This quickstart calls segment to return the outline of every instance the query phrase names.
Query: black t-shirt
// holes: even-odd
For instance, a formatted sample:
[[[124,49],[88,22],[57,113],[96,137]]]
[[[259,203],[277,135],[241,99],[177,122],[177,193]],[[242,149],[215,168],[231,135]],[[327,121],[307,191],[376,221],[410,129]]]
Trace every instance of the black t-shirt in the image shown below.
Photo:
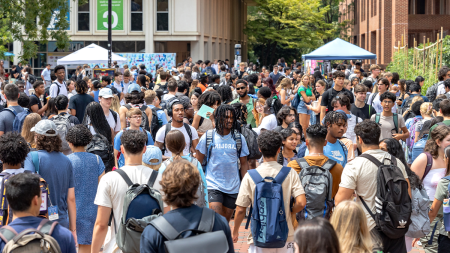
[[[345,92],[350,99],[350,103],[353,104],[354,102],[354,97],[352,93],[348,90],[346,88],[342,88],[342,90],[338,91],[337,92],[334,88],[330,88],[322,94],[321,106],[326,106],[328,110],[326,111],[328,112],[333,111],[333,108],[331,104],[332,99],[339,93],[341,92]]]
[[[363,108],[359,108],[352,104],[351,107],[351,113],[364,120],[367,119],[371,120],[370,119],[372,115],[376,114],[376,112],[372,107],[372,110],[370,110],[370,115],[369,112],[369,108],[370,108],[368,104],[365,104]]]
[[[37,104],[38,105],[38,109],[41,109],[42,107],[42,105],[38,97],[34,94],[30,96],[29,99],[30,99],[29,106],[31,109],[31,105],[32,106]]]
[[[73,109],[76,110],[76,117],[78,118],[79,122],[82,122],[84,117],[85,111],[86,108],[89,103],[94,102],[94,98],[90,95],[88,94],[77,94],[73,96],[72,96],[69,102],[69,109]]]

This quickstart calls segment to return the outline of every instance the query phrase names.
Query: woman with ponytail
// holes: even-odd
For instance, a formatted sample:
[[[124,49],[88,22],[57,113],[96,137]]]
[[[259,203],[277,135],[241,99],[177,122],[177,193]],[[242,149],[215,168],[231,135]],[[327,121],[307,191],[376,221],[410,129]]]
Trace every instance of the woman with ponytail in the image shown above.
[[[198,170],[202,179],[204,188],[205,196],[206,206],[208,206],[208,196],[206,178],[200,162],[194,157],[190,155],[183,155],[183,151],[186,145],[184,136],[182,132],[178,130],[172,130],[166,135],[165,139],[166,149],[172,153],[172,157],[163,162],[158,172],[162,174],[165,170],[169,164],[177,160],[186,160],[194,165]]]

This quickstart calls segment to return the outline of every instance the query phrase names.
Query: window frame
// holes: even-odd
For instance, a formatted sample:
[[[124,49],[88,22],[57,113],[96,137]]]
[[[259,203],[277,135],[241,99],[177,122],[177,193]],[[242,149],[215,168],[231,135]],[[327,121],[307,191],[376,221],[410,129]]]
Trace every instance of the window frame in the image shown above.
[[[167,2],[167,11],[158,11],[158,0],[157,0],[153,2],[155,2],[155,9],[156,13],[154,22],[155,24],[155,32],[158,33],[170,33],[171,28],[170,25],[170,16],[171,2],[170,0],[166,0]],[[167,26],[167,30],[158,30],[158,14],[160,13],[167,13],[167,18],[168,22]]]
[[[80,7],[82,6],[77,6],[77,18],[76,31],[79,32],[90,32],[91,30],[91,16],[90,18],[91,11],[90,0],[87,0],[89,1],[85,4],[88,6],[88,11],[80,11]],[[79,27],[80,18],[80,14],[85,14],[87,13],[88,15],[88,30],[80,30]]]
[[[129,30],[130,28],[130,32],[144,32],[144,18],[143,11],[144,13],[145,0],[142,0],[142,2],[141,11],[132,11],[132,6],[133,0],[130,0],[130,16],[129,20],[130,25]],[[137,13],[141,13],[142,17],[142,29],[140,30],[133,30],[132,27],[133,14],[139,14]]]

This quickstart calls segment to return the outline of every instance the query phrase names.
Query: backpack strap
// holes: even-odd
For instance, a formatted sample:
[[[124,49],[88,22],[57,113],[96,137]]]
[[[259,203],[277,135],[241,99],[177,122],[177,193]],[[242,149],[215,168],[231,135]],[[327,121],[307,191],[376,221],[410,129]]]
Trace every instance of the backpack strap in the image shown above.
[[[361,157],[365,158],[367,159],[373,163],[378,167],[382,166],[384,164],[377,159],[371,155],[367,154],[363,154],[358,157]]]
[[[31,154],[33,164],[35,168],[35,171],[38,175],[39,173],[39,158],[38,151],[32,151]]]
[[[12,112],[14,115],[15,118],[17,116],[17,112],[12,108],[8,107],[9,108],[5,108],[4,110]]]
[[[335,160],[329,159],[322,165],[322,168],[329,171],[335,166],[337,162]]]
[[[248,170],[248,172],[247,172],[250,176],[254,182],[256,184],[262,181],[263,181],[263,179],[259,173],[258,173],[256,169],[252,169],[254,170]]]
[[[18,235],[18,234],[12,227],[8,226],[3,226],[0,230],[0,238],[6,243],[13,239],[14,237]]]
[[[116,125],[117,123],[117,114],[111,109],[109,109],[111,114],[112,114],[115,122]]]
[[[212,232],[213,226],[214,228],[215,215],[215,211],[212,210],[208,208],[203,208],[202,213],[201,219],[199,223],[198,230],[206,232]]]
[[[124,107],[126,107],[129,111],[132,107],[132,106],[128,104],[125,104]]]
[[[152,173],[149,179],[147,184],[149,187],[153,187],[153,186],[158,175],[158,172],[153,170],[152,169]]]
[[[426,165],[424,173],[422,177],[422,182],[423,180],[427,175],[430,171],[433,164],[433,159],[432,155],[428,152],[425,152],[425,154],[427,157],[427,165]]]
[[[209,161],[209,160],[211,153],[212,147],[210,147],[213,141],[214,135],[214,130],[207,130],[206,133],[206,154],[205,152],[206,158],[206,165]]]
[[[394,113],[393,116],[394,125],[397,133],[399,133],[398,120],[398,114],[396,113]]]
[[[238,160],[240,157],[242,146],[242,142],[241,135],[236,129],[234,133],[235,139],[237,152],[238,154]]]
[[[380,113],[376,113],[375,118],[375,123],[379,124],[380,120],[380,115],[381,117]]]
[[[190,148],[191,148],[193,144],[192,141],[193,143],[192,136],[192,132],[190,128],[190,125],[186,123],[184,123],[184,128],[185,126],[186,132],[187,132],[190,139],[189,150],[189,154],[190,152]]]
[[[168,240],[172,240],[176,239],[179,234],[179,232],[162,216],[159,217],[151,221],[150,224],[157,230]],[[202,215],[203,217],[203,212]]]
[[[165,141],[166,138],[165,138],[170,131],[171,129],[171,124],[170,122],[166,124],[165,127],[164,141],[163,142],[162,152],[163,156],[166,150]]]
[[[45,234],[50,235],[51,235],[54,230],[54,229],[58,223],[59,222],[55,221],[54,222],[47,219],[43,219],[37,229],[39,231]]]
[[[132,181],[130,179],[126,173],[122,170],[120,169],[119,169],[115,170],[115,171],[120,174],[123,179],[124,179],[128,186],[129,187],[133,185]]]
[[[291,169],[290,167],[285,167],[283,166],[282,168],[275,178],[275,181],[279,184],[281,185],[284,181],[288,175],[290,173]]]
[[[348,162],[347,159],[348,154],[348,150],[344,143],[340,140],[338,138],[337,142],[338,141],[342,148],[344,153],[345,161]]]
[[[305,169],[309,168],[310,166],[308,162],[307,162],[305,158],[297,158],[296,160],[298,164],[302,170]]]

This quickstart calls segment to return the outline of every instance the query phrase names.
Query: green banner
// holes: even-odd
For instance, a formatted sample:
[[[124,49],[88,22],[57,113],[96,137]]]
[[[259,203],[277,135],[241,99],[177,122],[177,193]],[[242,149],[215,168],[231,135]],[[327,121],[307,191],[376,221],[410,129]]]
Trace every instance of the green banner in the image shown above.
[[[111,21],[112,25],[112,30],[124,30],[123,19],[123,8],[124,10],[123,0],[111,0],[112,2],[112,17]],[[108,30],[108,0],[97,0],[97,30]]]

